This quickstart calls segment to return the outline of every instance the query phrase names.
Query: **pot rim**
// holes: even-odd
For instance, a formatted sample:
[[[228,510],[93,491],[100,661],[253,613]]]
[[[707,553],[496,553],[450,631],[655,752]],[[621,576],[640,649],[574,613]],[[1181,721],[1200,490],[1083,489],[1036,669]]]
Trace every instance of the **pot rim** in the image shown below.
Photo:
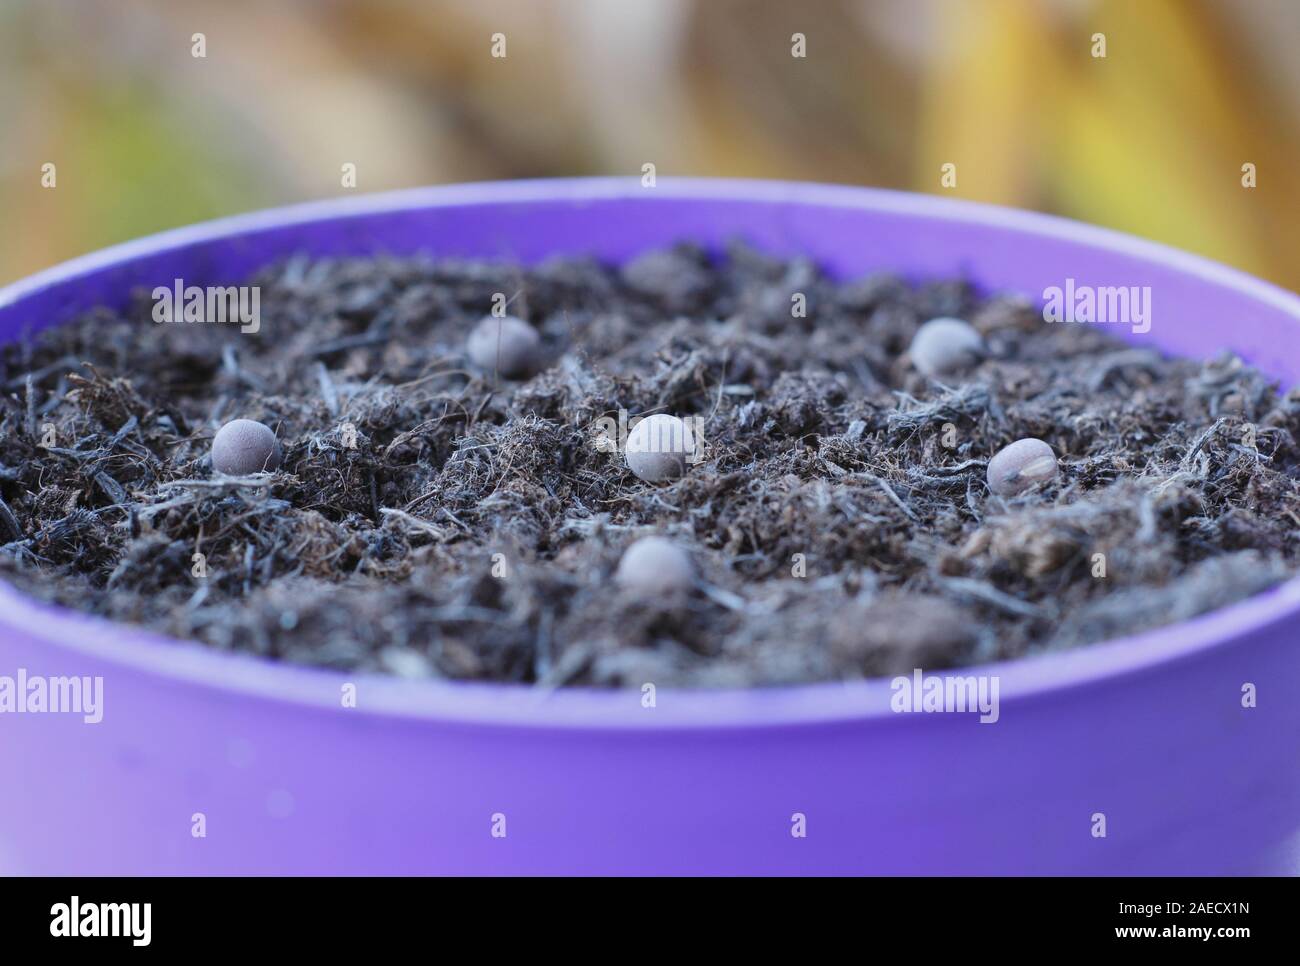
[[[890,710],[891,678],[744,689],[658,689],[653,715],[641,706],[639,689],[566,688],[546,690],[530,685],[405,679],[278,663],[252,656],[226,653],[42,602],[0,580],[0,632],[21,633],[104,663],[208,688],[325,710],[469,724],[600,730],[729,729],[906,719]],[[602,177],[471,183],[418,188],[298,204],[217,219],[140,238],[73,259],[0,289],[0,308],[85,275],[163,251],[293,225],[427,207],[600,201],[624,199],[708,199],[863,209],[950,222],[962,222],[1089,245],[1206,279],[1245,299],[1268,304],[1300,322],[1300,298],[1276,286],[1200,256],[1126,234],[1049,215],[974,202],[867,187],[748,179],[664,178],[652,189],[642,188],[639,178]],[[1229,648],[1300,613],[1300,576],[1266,592],[1189,620],[1063,652],[932,673],[940,676],[997,677],[1000,705],[1031,700],[1068,689],[1100,685],[1162,669],[1215,648]],[[356,709],[341,707],[340,687],[355,683],[359,697]]]

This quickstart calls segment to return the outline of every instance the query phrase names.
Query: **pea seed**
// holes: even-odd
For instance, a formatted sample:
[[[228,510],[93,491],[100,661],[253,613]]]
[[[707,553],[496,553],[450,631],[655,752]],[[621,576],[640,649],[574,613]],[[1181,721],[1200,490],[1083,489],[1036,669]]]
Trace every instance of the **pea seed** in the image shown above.
[[[281,448],[272,430],[260,422],[241,418],[226,423],[218,430],[212,442],[211,457],[214,470],[225,475],[240,476],[279,469],[282,457]]]
[[[942,317],[925,322],[916,332],[909,350],[912,363],[918,371],[927,376],[933,377],[957,372],[975,365],[985,354],[984,342],[978,331],[968,323],[958,318]]]
[[[688,588],[694,583],[695,571],[690,555],[673,541],[659,536],[647,536],[637,540],[625,550],[616,570],[615,579],[621,585],[646,594],[661,594]]]
[[[527,375],[537,368],[541,356],[539,335],[531,325],[513,316],[488,316],[480,320],[467,339],[467,351],[472,362],[481,368],[511,378]]]
[[[1039,483],[1047,482],[1055,478],[1059,471],[1058,460],[1048,444],[1038,438],[1022,438],[1001,449],[988,463],[987,478],[990,489],[996,494],[1002,496],[1013,496]]]
[[[695,453],[697,442],[692,427],[676,416],[659,413],[643,418],[629,432],[626,446],[625,459],[630,470],[641,479],[650,482],[658,482],[681,477],[686,471],[688,458]]]

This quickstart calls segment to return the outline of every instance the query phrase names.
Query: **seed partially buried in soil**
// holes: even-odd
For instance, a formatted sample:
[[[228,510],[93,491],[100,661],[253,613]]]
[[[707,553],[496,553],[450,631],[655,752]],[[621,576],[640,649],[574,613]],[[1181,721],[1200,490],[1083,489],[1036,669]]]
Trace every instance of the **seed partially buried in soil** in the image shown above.
[[[659,482],[679,478],[685,474],[688,461],[695,455],[698,442],[692,424],[673,415],[660,413],[648,416],[640,420],[628,434],[625,457],[628,468],[639,478],[648,482]]]
[[[987,469],[987,478],[990,489],[999,496],[1013,496],[1039,483],[1050,481],[1058,475],[1059,467],[1057,458],[1049,445],[1038,438],[1022,438],[1001,449],[989,462]]]
[[[949,317],[939,317],[927,321],[916,331],[909,349],[909,353],[912,363],[918,371],[927,376],[934,377],[958,372],[976,365],[985,355],[985,346],[982,336],[972,325],[960,319]]]
[[[214,470],[225,475],[242,476],[262,472],[272,472],[280,467],[282,456],[281,449],[273,431],[262,423],[252,420],[240,418],[226,423],[218,430],[212,442],[211,457]]]
[[[472,362],[484,370],[493,371],[508,378],[516,378],[530,374],[539,366],[541,355],[540,337],[532,326],[514,316],[487,316],[482,319],[471,332],[467,340],[467,352]]]
[[[615,581],[623,586],[644,594],[661,594],[687,589],[693,585],[695,577],[694,565],[688,552],[669,539],[658,536],[647,536],[637,540],[624,551],[615,573]]]

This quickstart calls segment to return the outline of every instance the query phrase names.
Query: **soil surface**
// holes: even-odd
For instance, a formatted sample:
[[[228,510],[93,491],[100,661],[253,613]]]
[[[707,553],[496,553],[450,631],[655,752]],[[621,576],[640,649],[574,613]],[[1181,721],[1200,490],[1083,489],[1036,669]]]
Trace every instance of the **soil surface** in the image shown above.
[[[832,283],[808,260],[774,261],[738,245],[714,260],[688,245],[647,254],[621,269],[569,257],[532,267],[405,258],[293,259],[259,272],[261,327],[256,334],[212,322],[155,323],[147,290],[123,313],[105,311],[3,348],[0,363],[0,577],[37,597],[217,648],[308,664],[425,676],[570,685],[745,686],[890,675],[1072,648],[1179,620],[1257,593],[1292,574],[1300,542],[1300,401],[1230,355],[1204,362],[1168,359],[1085,326],[1045,323],[1035,303],[947,281],[912,286],[889,274]],[[594,424],[619,412],[704,417],[706,458],[672,483],[641,482]],[[546,369],[513,382],[469,364],[464,340],[499,294],[541,334]],[[691,551],[700,575],[696,587],[645,598],[611,580],[623,547],[649,532],[672,537]],[[936,315],[967,318],[985,335],[989,358],[942,383],[918,375],[905,355],[916,327]],[[242,416],[274,428],[284,451],[280,471],[235,480],[214,475],[208,453],[217,427]],[[989,493],[987,459],[1021,436],[1044,439],[1062,461],[1058,479],[1009,500]]]

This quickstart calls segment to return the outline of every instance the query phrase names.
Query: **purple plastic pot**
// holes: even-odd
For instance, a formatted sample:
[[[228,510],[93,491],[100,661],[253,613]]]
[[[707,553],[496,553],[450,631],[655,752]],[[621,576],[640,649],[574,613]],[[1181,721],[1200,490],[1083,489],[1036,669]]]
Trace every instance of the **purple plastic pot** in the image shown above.
[[[0,674],[103,676],[103,721],[89,725],[73,714],[0,714],[0,871],[37,873],[1213,873],[1280,870],[1300,828],[1300,582],[1178,626],[1064,654],[969,670],[1000,679],[1000,720],[982,725],[973,714],[893,714],[889,681],[724,693],[659,691],[655,708],[642,708],[640,692],[561,691],[357,677],[227,656],[37,604],[0,584]],[[738,235],[774,253],[811,255],[841,276],[892,268],[920,277],[964,273],[986,287],[1038,295],[1050,284],[1151,285],[1154,325],[1142,339],[1174,352],[1204,356],[1230,346],[1289,385],[1300,372],[1300,299],[1233,271],[1144,241],[1039,215],[873,190],[778,183],[683,181],[646,189],[628,179],[464,185],[303,206],[177,230],[73,261],[0,292],[0,336],[56,323],[97,304],[121,304],[132,285],[233,283],[266,261],[302,251],[318,254],[421,251],[532,260],[563,251],[617,260],[683,238],[719,243]],[[1243,708],[1244,684],[1258,687],[1258,707]],[[343,708],[340,693],[355,682],[358,707]],[[1105,813],[1106,837],[1094,837],[1094,813]],[[806,815],[806,837],[795,837],[795,813]],[[202,812],[207,836],[191,834]]]

